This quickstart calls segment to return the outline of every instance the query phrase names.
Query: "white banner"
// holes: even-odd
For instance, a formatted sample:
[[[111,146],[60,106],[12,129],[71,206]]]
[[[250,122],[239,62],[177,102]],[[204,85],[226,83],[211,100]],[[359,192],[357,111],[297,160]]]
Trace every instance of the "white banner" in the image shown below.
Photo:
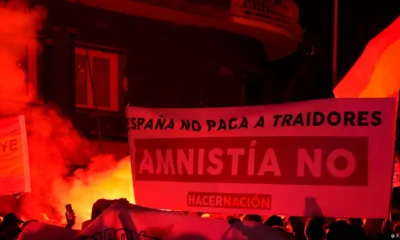
[[[221,240],[225,239],[234,240],[256,240],[260,239],[277,240],[288,240],[292,238],[276,230],[264,225],[239,225],[231,226],[225,220],[208,218],[202,218],[194,216],[190,216],[174,212],[170,212],[146,208],[135,205],[127,204],[123,204],[116,202],[110,207],[99,217],[85,229],[83,230],[81,239],[88,239],[92,240],[105,239],[106,236],[112,239],[118,240],[127,239],[136,239],[149,240],[153,239],[166,240],[180,239],[178,240],[194,239]]]
[[[25,122],[24,116],[17,116],[8,118],[0,119],[0,195],[6,195],[25,192],[30,192],[31,188],[30,181],[29,158],[27,140]]]
[[[396,112],[396,101],[393,97],[380,99],[328,99],[277,105],[249,107],[186,109],[159,109],[127,107],[127,120],[130,144],[135,197],[137,203],[144,206],[160,209],[185,210],[195,212],[274,214],[294,216],[307,216],[322,214],[329,217],[361,218],[385,218],[389,207],[392,176]]]

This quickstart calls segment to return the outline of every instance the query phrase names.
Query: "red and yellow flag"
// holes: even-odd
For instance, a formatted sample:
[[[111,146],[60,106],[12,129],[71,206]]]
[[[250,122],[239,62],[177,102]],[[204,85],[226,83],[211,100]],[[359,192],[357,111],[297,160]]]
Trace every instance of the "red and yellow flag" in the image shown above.
[[[400,59],[400,16],[394,22],[369,42],[364,51],[352,68],[335,88],[334,93],[337,98],[355,98],[359,97],[366,98],[389,97],[393,96],[397,97],[400,86],[400,69],[399,65]]]

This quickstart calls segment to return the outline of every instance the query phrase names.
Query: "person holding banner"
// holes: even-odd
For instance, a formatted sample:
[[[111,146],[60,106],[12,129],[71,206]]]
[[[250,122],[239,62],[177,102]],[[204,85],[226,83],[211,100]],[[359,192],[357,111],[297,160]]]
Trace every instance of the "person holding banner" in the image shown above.
[[[99,199],[93,204],[92,208],[91,219],[86,221],[82,223],[82,230],[86,228],[89,224],[95,220],[107,209],[115,202],[118,201],[124,204],[129,203],[125,198],[120,198],[122,199],[112,200],[103,199]]]

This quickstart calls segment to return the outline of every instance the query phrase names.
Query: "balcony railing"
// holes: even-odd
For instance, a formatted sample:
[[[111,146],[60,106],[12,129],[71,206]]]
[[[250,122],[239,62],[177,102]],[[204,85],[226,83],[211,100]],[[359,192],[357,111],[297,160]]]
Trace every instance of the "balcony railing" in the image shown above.
[[[281,35],[293,42],[288,52],[276,53],[268,52],[272,58],[277,58],[292,53],[301,39],[302,31],[299,22],[299,10],[297,4],[292,0],[176,0],[172,1],[168,0],[129,0],[139,2],[155,6],[171,9],[182,12],[212,18],[216,20],[222,20],[225,22],[230,22],[235,24],[244,25],[254,28],[258,28],[260,32],[274,32],[274,34]],[[253,36],[257,35],[256,30],[243,31]],[[272,40],[263,40],[259,37],[255,37],[266,43],[271,44]],[[259,35],[269,35],[264,33],[259,33]]]
[[[293,0],[177,0],[173,1],[159,0],[129,0],[135,2],[139,2],[156,6],[172,9],[189,13],[202,15],[205,16],[215,17],[219,19],[225,19],[231,15],[236,15],[262,21],[268,20],[269,21],[273,20],[283,24],[291,24],[295,23],[298,24],[299,13],[297,5],[295,4]],[[221,15],[215,15],[216,11]]]
[[[298,44],[301,40],[301,29],[299,25],[299,10],[294,0],[115,0],[111,1],[107,0],[81,0],[82,4],[118,12],[150,18],[162,21],[168,21],[176,23],[203,27],[216,28],[244,35],[248,35],[259,40],[264,44],[269,59],[277,59],[288,55],[294,52],[297,48]],[[65,0],[71,2],[77,2],[77,0]]]
[[[299,11],[297,5],[291,0],[231,0],[231,14],[237,16],[264,22],[274,22],[274,24],[278,24],[285,27],[291,27],[298,25],[299,17]]]

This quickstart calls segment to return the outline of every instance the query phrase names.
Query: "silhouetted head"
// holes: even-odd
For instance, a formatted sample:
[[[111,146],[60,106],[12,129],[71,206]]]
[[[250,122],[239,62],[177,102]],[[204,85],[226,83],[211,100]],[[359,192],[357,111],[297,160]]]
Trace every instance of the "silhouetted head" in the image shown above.
[[[265,225],[273,227],[274,226],[278,226],[283,228],[284,226],[284,222],[282,218],[276,215],[273,215],[269,217],[268,218],[264,223]]]
[[[8,233],[8,235],[12,237],[16,237],[19,233],[21,230],[20,225],[21,225],[25,222],[21,220],[20,220],[16,214],[12,212],[13,213],[9,213],[4,216],[2,224],[2,228]]]
[[[322,240],[324,237],[326,233],[324,227],[324,226],[326,223],[326,219],[322,218],[310,218],[307,222],[306,224],[304,233],[307,238],[311,240]]]
[[[354,233],[351,226],[344,220],[338,220],[340,221],[335,221],[329,224],[326,228],[327,229],[326,240],[353,240],[354,238]]]
[[[246,214],[243,219],[243,221],[249,221],[262,223],[262,219],[260,215],[254,214]]]
[[[229,224],[233,224],[237,222],[238,222],[242,221],[240,219],[235,217],[229,216],[227,219],[227,220]]]
[[[23,223],[23,221],[19,219],[17,215],[15,214],[17,213],[12,212],[7,214],[6,214],[3,219],[3,223],[2,221],[3,226],[15,225],[19,225]]]
[[[115,202],[115,200],[98,199],[93,205],[92,208],[91,220],[93,221],[94,220],[99,216],[100,216],[102,212],[103,212]]]
[[[360,218],[350,218],[349,220],[349,224],[354,227],[359,227],[360,229],[363,225],[363,220]]]

